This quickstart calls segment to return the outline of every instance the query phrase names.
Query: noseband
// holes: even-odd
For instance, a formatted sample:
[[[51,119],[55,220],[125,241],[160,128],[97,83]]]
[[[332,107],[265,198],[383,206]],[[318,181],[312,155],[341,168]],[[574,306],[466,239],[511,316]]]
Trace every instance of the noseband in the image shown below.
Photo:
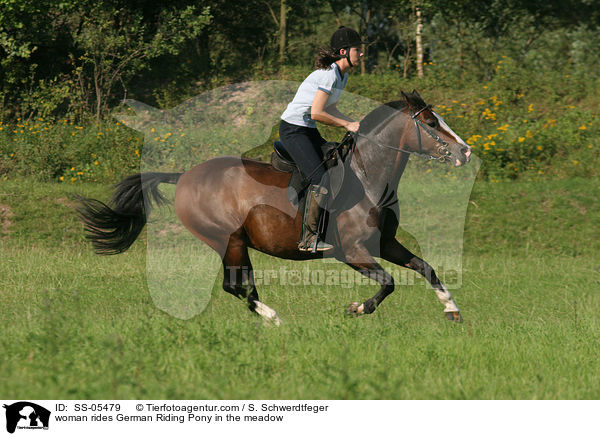
[[[449,144],[443,140],[432,130],[421,121],[417,118],[419,114],[426,110],[431,109],[432,105],[428,105],[413,114],[410,110],[411,117],[414,121],[417,134],[418,144],[419,150],[418,154],[423,154],[422,151],[421,128],[433,139],[438,143],[437,151],[441,156],[438,158],[429,157],[433,159],[437,159],[443,162],[450,159],[450,151],[448,150]]]

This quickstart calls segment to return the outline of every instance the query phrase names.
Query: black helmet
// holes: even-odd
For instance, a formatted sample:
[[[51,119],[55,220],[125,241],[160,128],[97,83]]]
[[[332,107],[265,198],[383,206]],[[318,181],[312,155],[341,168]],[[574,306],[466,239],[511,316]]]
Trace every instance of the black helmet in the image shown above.
[[[362,41],[358,33],[354,30],[350,28],[344,26],[340,26],[336,32],[332,36],[330,42],[330,46],[333,52],[336,53],[341,49],[345,49],[367,43],[367,41]]]

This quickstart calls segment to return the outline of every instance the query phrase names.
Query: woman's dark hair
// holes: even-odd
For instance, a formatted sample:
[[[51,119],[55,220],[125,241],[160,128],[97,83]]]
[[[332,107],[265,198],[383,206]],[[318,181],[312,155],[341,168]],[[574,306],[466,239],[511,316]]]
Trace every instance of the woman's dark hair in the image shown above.
[[[331,48],[320,48],[316,59],[315,66],[319,69],[329,69],[332,63],[336,62],[338,60],[343,59],[340,55],[335,53]]]

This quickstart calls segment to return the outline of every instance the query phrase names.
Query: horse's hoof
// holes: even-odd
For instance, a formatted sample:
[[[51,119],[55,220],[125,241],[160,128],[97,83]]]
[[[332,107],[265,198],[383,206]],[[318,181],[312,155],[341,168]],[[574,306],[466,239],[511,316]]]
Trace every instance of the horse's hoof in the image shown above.
[[[464,322],[461,315],[460,312],[445,312],[446,317],[448,320],[460,323]]]
[[[346,314],[349,315],[354,316],[358,316],[364,314],[364,305],[360,303],[356,302],[354,302],[350,304],[346,310]]]
[[[280,327],[281,323],[281,321],[279,317],[275,318],[271,318],[273,319],[266,318],[263,318],[263,325],[266,327]]]

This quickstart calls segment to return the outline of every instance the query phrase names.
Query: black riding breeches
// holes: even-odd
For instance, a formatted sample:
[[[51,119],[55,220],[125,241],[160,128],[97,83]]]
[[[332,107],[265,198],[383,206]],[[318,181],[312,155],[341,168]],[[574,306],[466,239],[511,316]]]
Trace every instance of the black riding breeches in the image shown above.
[[[320,135],[319,131],[315,128],[294,125],[281,120],[279,131],[280,139],[284,148],[291,156],[303,175],[314,185],[320,185],[328,188],[327,177],[324,178],[326,171],[323,161],[321,146],[326,143],[325,139]]]

